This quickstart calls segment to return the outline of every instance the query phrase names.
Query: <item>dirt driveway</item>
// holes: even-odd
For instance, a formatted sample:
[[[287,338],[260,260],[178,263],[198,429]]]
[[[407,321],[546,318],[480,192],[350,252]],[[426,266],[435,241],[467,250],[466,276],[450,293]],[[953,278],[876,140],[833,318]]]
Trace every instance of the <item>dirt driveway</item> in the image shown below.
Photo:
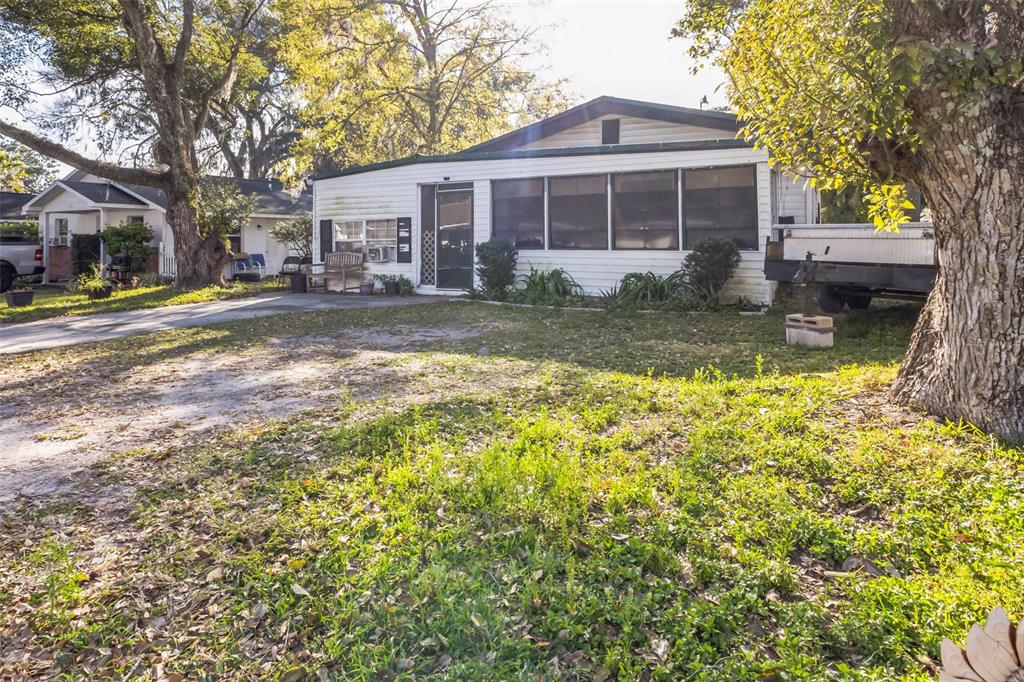
[[[35,496],[83,489],[91,477],[88,467],[101,459],[141,449],[165,449],[225,430],[236,430],[308,410],[321,412],[352,400],[365,401],[385,397],[391,401],[428,399],[441,385],[431,380],[439,370],[413,351],[467,339],[488,330],[482,325],[394,323],[356,328],[343,325],[327,334],[303,334],[300,314],[276,318],[279,331],[247,344],[226,346],[216,342],[220,327],[180,330],[71,349],[18,355],[17,371],[0,370],[0,503],[5,506],[20,495]],[[478,378],[481,389],[503,377]],[[233,334],[244,334],[243,323],[237,323]],[[208,337],[215,339],[211,344],[195,340]],[[372,311],[384,320],[384,311]],[[450,377],[443,386],[451,389]]]

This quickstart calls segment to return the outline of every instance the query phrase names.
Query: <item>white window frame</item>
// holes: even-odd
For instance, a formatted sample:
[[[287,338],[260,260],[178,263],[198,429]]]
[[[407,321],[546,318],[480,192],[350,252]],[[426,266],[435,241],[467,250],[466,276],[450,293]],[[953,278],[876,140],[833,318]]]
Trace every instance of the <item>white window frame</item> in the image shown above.
[[[70,228],[69,219],[65,217],[54,217],[54,226],[56,233],[54,237],[52,238],[51,243],[56,245],[67,246],[70,242]]]

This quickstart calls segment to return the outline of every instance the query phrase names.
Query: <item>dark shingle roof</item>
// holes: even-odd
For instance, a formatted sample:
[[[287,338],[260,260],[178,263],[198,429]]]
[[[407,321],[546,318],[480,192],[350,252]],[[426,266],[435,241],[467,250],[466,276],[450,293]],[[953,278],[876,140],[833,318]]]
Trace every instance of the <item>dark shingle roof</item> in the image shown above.
[[[5,220],[24,220],[23,207],[33,198],[33,194],[13,192],[0,192],[0,219]]]
[[[256,214],[276,214],[293,215],[312,211],[312,192],[304,189],[297,197],[288,192],[280,181],[265,179],[244,179],[229,177],[209,176],[210,180],[234,183],[243,194],[257,195]],[[125,188],[162,208],[166,208],[166,197],[161,190],[149,187],[124,183],[119,183]]]
[[[66,180],[61,183],[94,203],[103,204],[119,204],[145,206],[143,202],[127,193],[117,186],[109,183],[74,181]]]

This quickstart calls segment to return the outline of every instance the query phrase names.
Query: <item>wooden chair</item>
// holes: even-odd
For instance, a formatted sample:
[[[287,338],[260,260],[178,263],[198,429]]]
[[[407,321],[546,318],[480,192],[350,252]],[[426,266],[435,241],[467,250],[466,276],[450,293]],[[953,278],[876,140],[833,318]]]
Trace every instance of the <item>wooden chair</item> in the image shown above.
[[[348,280],[351,275],[355,275],[355,283],[358,288],[361,279],[363,264],[363,252],[334,252],[326,255],[322,275],[326,291],[339,291],[343,293],[349,288]],[[340,288],[336,285],[340,279]]]

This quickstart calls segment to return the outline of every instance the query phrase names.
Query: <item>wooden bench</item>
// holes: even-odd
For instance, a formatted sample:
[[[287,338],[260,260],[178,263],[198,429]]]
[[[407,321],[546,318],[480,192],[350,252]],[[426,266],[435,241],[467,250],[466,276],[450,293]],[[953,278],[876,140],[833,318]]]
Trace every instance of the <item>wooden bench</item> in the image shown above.
[[[327,291],[336,291],[345,292],[349,287],[348,281],[350,277],[354,276],[356,288],[360,283],[362,278],[363,258],[363,252],[336,252],[327,254],[325,258],[323,274],[324,286]],[[337,285],[340,280],[340,287]]]

